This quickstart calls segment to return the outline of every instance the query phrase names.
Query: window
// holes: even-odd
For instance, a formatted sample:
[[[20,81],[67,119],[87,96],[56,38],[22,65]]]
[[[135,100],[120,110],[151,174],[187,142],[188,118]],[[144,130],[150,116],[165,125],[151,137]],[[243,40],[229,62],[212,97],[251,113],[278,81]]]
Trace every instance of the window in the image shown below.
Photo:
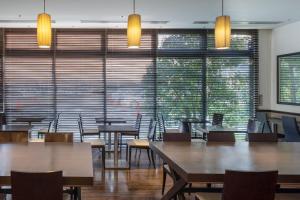
[[[257,70],[258,66],[257,43],[258,38],[256,30],[232,30],[232,48],[228,50],[215,50],[214,45],[214,35],[212,30],[143,30],[141,49],[127,49],[127,43],[126,30],[100,29],[53,29],[53,45],[51,49],[38,49],[36,41],[36,29],[3,29],[3,35],[0,46],[4,45],[5,52],[0,54],[5,56],[3,68],[4,75],[0,74],[0,78],[4,83],[2,89],[5,94],[2,99],[9,124],[17,117],[26,116],[46,116],[48,123],[56,114],[61,113],[59,131],[75,132],[75,139],[79,139],[79,133],[77,124],[78,114],[81,113],[86,128],[96,128],[95,117],[124,117],[129,125],[134,123],[137,113],[142,113],[141,137],[146,137],[150,118],[155,118],[158,113],[163,114],[168,122],[167,126],[178,126],[178,118],[187,117],[193,117],[210,119],[213,113],[220,112],[225,114],[224,124],[235,127],[245,127],[248,118],[254,115],[257,101]]]
[[[283,104],[285,104],[300,105],[300,53],[294,53],[296,54],[291,54],[278,56],[277,64],[278,66],[278,81],[278,103]]]

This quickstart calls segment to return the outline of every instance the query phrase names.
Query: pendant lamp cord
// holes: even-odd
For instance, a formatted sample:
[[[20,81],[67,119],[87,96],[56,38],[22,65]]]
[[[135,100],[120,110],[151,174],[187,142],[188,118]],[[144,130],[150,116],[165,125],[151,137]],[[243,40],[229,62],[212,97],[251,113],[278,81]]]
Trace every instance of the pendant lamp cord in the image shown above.
[[[135,6],[135,0],[133,0],[133,13],[135,14],[136,9]]]
[[[45,0],[44,1],[44,14],[45,12],[46,8],[45,10],[46,5]]]
[[[224,2],[223,1],[225,0],[222,0],[222,16],[224,16]]]

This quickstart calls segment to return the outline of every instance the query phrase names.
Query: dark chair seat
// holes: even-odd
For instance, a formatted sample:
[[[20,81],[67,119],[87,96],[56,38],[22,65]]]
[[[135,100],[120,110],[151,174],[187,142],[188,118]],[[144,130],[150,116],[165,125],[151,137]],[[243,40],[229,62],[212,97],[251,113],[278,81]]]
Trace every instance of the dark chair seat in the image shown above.
[[[197,193],[196,196],[196,200],[222,200],[222,193]],[[299,200],[300,198],[300,194],[275,194],[275,199],[273,200]]]

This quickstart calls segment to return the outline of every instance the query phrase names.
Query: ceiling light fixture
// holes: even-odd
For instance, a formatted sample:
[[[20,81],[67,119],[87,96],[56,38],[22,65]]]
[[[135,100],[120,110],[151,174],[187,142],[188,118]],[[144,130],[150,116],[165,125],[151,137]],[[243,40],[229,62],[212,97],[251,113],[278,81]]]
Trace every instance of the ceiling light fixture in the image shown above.
[[[230,48],[231,32],[231,25],[230,16],[224,15],[224,4],[223,0],[222,1],[222,16],[218,16],[216,19],[215,26],[215,48],[218,49],[226,49]]]
[[[141,43],[141,15],[135,13],[135,0],[133,0],[133,14],[131,14],[128,16],[127,33],[128,44],[128,48],[139,48]]]
[[[49,48],[51,47],[52,39],[51,19],[51,16],[45,12],[46,10],[46,4],[45,0],[44,1],[44,12],[38,15],[37,24],[37,41],[39,48]]]

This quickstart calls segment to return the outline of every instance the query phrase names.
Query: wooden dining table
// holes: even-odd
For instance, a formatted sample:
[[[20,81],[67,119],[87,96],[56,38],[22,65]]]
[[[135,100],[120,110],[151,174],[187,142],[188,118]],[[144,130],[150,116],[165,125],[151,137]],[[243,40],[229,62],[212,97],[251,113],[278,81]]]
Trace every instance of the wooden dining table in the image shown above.
[[[70,186],[79,188],[83,186],[89,186],[93,185],[93,171],[91,145],[87,143],[74,143],[72,144],[60,143],[29,142],[28,143],[16,144],[0,144],[0,186],[8,186],[11,184],[10,175],[11,171],[32,172],[36,172],[63,171],[63,186]]]
[[[103,118],[95,118],[96,123],[103,123],[105,125],[120,124],[126,123],[127,121],[125,119],[121,118],[105,118],[101,117]],[[108,152],[111,152],[111,146],[112,142],[111,138],[111,134],[109,134],[108,137]],[[106,134],[105,136],[105,141],[106,139]]]
[[[29,131],[31,127],[27,125],[0,125],[0,131],[3,132],[27,132]]]
[[[119,161],[119,154],[118,150],[119,136],[121,133],[133,133],[137,132],[137,130],[134,126],[128,125],[99,125],[98,128],[99,132],[103,132],[111,134],[114,134],[114,155],[113,164],[109,163],[106,164],[106,169],[128,169],[129,167],[127,162],[121,159]]]
[[[162,200],[172,199],[178,192],[182,191],[188,183],[194,182],[211,183],[223,183],[224,180],[225,170],[256,171],[261,171],[278,170],[279,174],[278,179],[278,184],[300,184],[300,143],[287,143],[283,142],[277,143],[250,143],[246,142],[228,143],[216,143],[194,142],[154,142],[150,144],[150,148],[162,158],[168,165],[177,178],[173,186],[162,198]]]

